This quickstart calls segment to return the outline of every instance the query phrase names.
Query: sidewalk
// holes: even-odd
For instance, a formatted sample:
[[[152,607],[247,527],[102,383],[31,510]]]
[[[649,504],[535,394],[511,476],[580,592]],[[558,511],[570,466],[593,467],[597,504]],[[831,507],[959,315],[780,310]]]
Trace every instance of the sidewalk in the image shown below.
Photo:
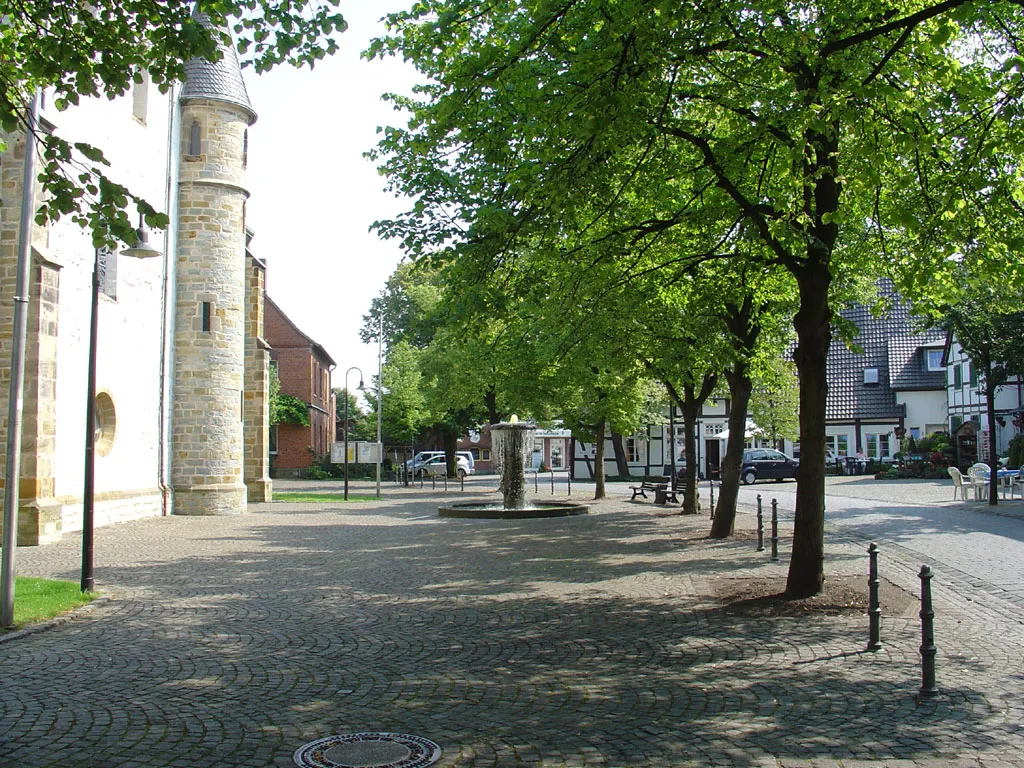
[[[621,498],[596,503],[590,516],[508,522],[437,518],[438,493],[386,484],[383,502],[317,505],[259,504],[243,517],[152,519],[99,529],[96,538],[97,581],[113,598],[92,612],[49,630],[0,644],[0,765],[10,768],[141,766],[293,766],[292,754],[303,744],[332,734],[381,731],[419,735],[442,745],[441,766],[921,766],[1024,766],[1024,633],[1015,607],[936,585],[937,699],[918,704],[920,627],[912,599],[895,616],[883,604],[882,651],[866,654],[867,620],[861,615],[774,617],[726,614],[718,595],[748,581],[786,578],[789,526],[783,522],[780,563],[755,550],[754,516],[741,512],[734,540],[706,541],[709,521]],[[71,536],[59,544],[18,552],[18,573],[77,579],[80,539]],[[866,556],[858,544],[831,532],[827,542],[826,576],[866,578]],[[916,597],[917,565],[892,554],[882,575]],[[490,485],[475,477],[461,496],[493,498]],[[359,482],[351,489],[365,494],[374,484]]]

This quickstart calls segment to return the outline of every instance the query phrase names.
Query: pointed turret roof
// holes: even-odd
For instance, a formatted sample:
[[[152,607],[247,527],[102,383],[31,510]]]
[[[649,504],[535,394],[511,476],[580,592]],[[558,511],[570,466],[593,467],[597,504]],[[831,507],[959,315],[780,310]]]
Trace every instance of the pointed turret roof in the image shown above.
[[[257,116],[249,100],[237,54],[234,48],[221,41],[218,46],[223,55],[220,60],[214,63],[203,59],[192,59],[185,63],[185,81],[180,97],[183,102],[192,99],[202,99],[226,102],[242,108],[248,113],[250,126],[256,121]],[[206,26],[212,28],[212,23],[207,15],[200,12],[198,2],[193,16]],[[230,33],[225,27],[223,31],[230,37]]]

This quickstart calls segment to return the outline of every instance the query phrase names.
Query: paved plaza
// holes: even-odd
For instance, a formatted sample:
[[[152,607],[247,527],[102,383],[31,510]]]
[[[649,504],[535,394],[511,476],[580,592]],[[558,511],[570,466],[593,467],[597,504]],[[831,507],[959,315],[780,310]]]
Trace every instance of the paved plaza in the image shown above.
[[[731,580],[785,578],[794,483],[744,487],[737,537],[721,543],[704,539],[709,521],[637,501],[618,486],[585,517],[513,521],[438,518],[437,502],[454,496],[493,499],[492,480],[474,477],[463,493],[386,485],[384,502],[256,505],[243,517],[151,519],[102,528],[96,534],[97,585],[110,599],[53,627],[0,641],[0,767],[13,768],[292,766],[296,748],[332,734],[379,731],[419,735],[442,746],[441,766],[991,766],[1024,766],[1024,612],[1020,600],[1024,515],[1019,501],[995,516],[978,504],[950,501],[949,483],[869,485],[866,478],[840,478],[830,487],[827,576],[866,575],[865,541],[879,539],[884,578],[916,596],[922,555],[930,545],[945,547],[950,557],[934,560],[939,698],[920,702],[919,607],[912,601],[882,619],[883,650],[866,654],[867,622],[863,615],[772,617],[728,614],[716,594]],[[78,580],[80,539],[72,534],[57,544],[18,551],[18,573]],[[779,499],[783,522],[781,563],[755,551],[753,504],[756,493]],[[983,554],[963,554],[952,542],[979,532]],[[593,490],[574,486],[577,500]]]

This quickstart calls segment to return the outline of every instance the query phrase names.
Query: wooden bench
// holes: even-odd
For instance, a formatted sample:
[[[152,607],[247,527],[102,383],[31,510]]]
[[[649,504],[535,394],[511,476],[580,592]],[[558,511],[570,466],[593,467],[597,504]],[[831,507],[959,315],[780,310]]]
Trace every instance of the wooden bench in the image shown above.
[[[646,491],[653,491],[655,494],[655,503],[666,503],[667,496],[671,496],[674,501],[675,489],[670,492],[668,490],[669,477],[664,475],[648,475],[643,477],[641,484],[630,486],[632,493],[631,501],[640,496],[647,499]],[[658,501],[664,493],[665,497]]]

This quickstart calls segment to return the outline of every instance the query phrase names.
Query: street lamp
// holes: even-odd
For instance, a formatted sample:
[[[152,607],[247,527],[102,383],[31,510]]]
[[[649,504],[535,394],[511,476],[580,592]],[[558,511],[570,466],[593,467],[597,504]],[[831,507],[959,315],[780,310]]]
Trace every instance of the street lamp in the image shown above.
[[[361,391],[365,389],[363,379],[363,375],[361,369],[356,366],[348,368],[345,374],[345,413],[344,436],[344,500],[347,501],[349,497],[349,463],[348,458],[349,412],[349,398],[348,379],[349,373],[354,370],[359,371],[360,379],[357,389]]]
[[[87,397],[85,431],[85,455],[83,505],[83,528],[81,586],[81,592],[94,592],[94,504],[96,413],[96,381],[99,295],[103,275],[105,271],[105,257],[116,258],[116,251],[97,248],[95,252],[91,294],[91,309],[87,380]],[[162,252],[149,244],[148,235],[143,225],[140,213],[140,224],[136,232],[137,244],[122,251],[124,255],[136,258],[148,258],[160,256]]]
[[[378,346],[378,360],[377,397],[376,408],[377,414],[377,430],[376,437],[377,441],[376,454],[376,496],[380,499],[381,493],[382,434],[382,413],[381,409],[382,405],[381,401],[382,389],[382,349],[383,327],[383,312],[379,319]]]

